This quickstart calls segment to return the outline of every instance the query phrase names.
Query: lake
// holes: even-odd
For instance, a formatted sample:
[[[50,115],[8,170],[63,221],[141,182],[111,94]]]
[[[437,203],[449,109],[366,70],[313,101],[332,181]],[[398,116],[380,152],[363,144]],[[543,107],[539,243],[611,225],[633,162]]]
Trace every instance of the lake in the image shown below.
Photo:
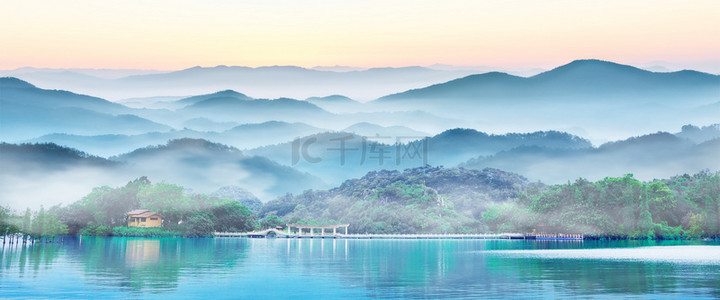
[[[161,238],[106,238],[84,237],[66,239],[63,244],[5,245],[0,251],[0,298],[204,298],[215,299],[238,298],[472,298],[558,298],[562,297],[715,298],[720,297],[720,243],[696,241],[563,241],[483,240],[355,240],[333,239]]]

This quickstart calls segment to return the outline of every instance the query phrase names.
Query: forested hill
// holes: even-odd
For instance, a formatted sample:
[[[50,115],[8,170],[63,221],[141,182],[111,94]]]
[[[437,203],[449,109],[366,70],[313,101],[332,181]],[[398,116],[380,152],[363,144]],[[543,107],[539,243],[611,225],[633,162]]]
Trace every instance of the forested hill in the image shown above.
[[[528,185],[527,180],[519,175],[494,169],[486,169],[482,171],[453,168],[447,169],[427,166],[401,171],[373,171],[359,179],[347,180],[338,187],[327,191],[308,191],[297,196],[288,195],[266,203],[260,213],[259,217],[277,216],[288,222],[330,223],[335,222],[350,223],[350,232],[391,233],[444,232],[478,232],[483,227],[479,219],[481,214],[490,203],[507,201],[520,196]]]
[[[580,233],[597,237],[678,239],[683,238],[716,237],[720,234],[720,172],[703,171],[693,175],[674,176],[668,179],[641,182],[629,174],[619,177],[609,177],[593,182],[580,178],[572,183],[548,186],[540,183],[531,183],[520,175],[489,168],[481,171],[458,168],[443,168],[423,167],[401,171],[389,171],[371,172],[359,179],[348,180],[338,187],[330,190],[307,191],[299,195],[287,195],[266,203],[259,214],[262,224],[282,225],[286,223],[317,224],[349,223],[351,233],[459,233],[482,232],[523,232]]]
[[[62,168],[87,166],[94,167],[109,167],[117,165],[117,163],[100,157],[94,156],[84,152],[71,148],[61,146],[51,143],[25,144],[16,144],[0,143],[0,164],[5,170],[26,171],[30,168],[58,169]]]

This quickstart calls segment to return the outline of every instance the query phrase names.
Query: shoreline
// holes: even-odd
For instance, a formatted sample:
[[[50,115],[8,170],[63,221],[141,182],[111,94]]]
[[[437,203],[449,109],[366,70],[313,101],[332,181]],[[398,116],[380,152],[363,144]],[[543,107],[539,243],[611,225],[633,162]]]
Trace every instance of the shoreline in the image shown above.
[[[690,241],[707,242],[720,241],[720,237],[711,237],[672,239],[655,238],[651,239],[643,238],[632,238],[613,236],[586,236],[582,238],[545,238],[541,239],[527,238],[516,238],[500,237],[496,234],[351,234],[342,236],[318,235],[265,237],[255,236],[235,236],[219,235],[197,236],[170,235],[164,236],[128,235],[123,236],[111,235],[60,235],[52,237],[43,237],[42,241],[37,237],[34,243],[41,244],[51,244],[62,243],[68,238],[75,238],[82,239],[83,237],[94,238],[150,238],[154,239],[169,238],[185,238],[189,239],[204,238],[229,238],[264,239],[295,239],[299,240],[304,239],[318,239],[322,240],[327,239],[352,240],[467,240],[507,240],[516,241],[561,242],[604,241]],[[22,236],[18,234],[14,235],[0,236],[0,240],[9,244],[32,244],[28,238],[26,243],[22,243]]]

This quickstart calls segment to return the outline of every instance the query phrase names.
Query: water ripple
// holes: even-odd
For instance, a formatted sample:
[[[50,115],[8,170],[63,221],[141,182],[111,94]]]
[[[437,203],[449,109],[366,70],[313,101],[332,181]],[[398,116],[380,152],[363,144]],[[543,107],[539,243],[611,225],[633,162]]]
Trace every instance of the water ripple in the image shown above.
[[[720,265],[720,246],[706,246],[691,245],[687,246],[660,246],[628,248],[608,248],[586,249],[560,249],[538,250],[498,250],[480,251],[481,253],[503,255],[503,256],[527,258],[554,259],[585,259],[608,260],[625,260],[638,261],[661,262],[685,264],[716,265]]]

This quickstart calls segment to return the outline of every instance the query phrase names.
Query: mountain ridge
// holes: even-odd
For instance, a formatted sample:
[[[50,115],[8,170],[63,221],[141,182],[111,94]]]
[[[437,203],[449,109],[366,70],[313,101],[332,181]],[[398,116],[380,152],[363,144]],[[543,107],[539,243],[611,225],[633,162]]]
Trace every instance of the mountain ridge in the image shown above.
[[[601,60],[589,59],[587,60],[577,60],[531,77],[519,77],[500,72],[491,72],[472,75],[418,89],[414,89],[381,97],[372,102],[386,102],[394,100],[425,98],[439,98],[486,97],[494,95],[515,96],[521,96],[538,92],[545,92],[554,85],[563,84],[569,88],[573,85],[582,84],[585,88],[599,85],[598,81],[607,83],[622,87],[632,84],[656,84],[663,89],[667,89],[667,83],[678,85],[680,79],[684,85],[688,81],[698,83],[700,79],[703,85],[715,85],[715,90],[720,90],[720,76],[691,70],[687,70],[665,73],[657,73],[626,65]],[[570,91],[577,93],[585,90],[574,87]],[[526,88],[530,91],[516,91],[512,89]],[[490,90],[482,90],[488,85],[492,85]]]

